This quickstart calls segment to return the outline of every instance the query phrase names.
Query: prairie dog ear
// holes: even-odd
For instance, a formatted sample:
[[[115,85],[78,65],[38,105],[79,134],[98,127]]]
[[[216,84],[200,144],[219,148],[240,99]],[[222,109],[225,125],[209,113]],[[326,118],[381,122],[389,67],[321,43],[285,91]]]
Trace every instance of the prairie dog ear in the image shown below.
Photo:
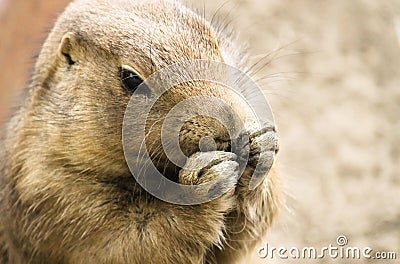
[[[60,57],[66,61],[69,65],[74,65],[77,61],[77,45],[76,38],[72,32],[68,32],[63,36],[59,46],[58,52]]]

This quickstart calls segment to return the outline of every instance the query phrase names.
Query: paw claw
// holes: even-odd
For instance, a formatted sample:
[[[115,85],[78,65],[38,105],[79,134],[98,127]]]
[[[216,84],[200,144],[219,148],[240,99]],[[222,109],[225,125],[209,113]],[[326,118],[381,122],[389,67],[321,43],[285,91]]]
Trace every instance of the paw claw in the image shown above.
[[[237,182],[239,174],[239,166],[236,155],[232,153],[219,151],[212,152],[199,152],[190,157],[185,168],[180,171],[179,176],[180,183],[198,186],[199,193],[203,193],[211,199],[216,198],[234,188]],[[193,169],[193,167],[202,165],[200,169]]]

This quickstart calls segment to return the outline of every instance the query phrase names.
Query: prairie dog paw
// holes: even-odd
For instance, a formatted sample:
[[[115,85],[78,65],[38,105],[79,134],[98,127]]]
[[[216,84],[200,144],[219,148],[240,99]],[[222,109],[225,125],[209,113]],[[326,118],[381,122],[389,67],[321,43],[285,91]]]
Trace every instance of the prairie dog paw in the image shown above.
[[[249,153],[248,166],[253,169],[257,168],[256,173],[253,177],[260,177],[265,175],[268,173],[274,162],[275,155],[279,150],[278,141],[276,133],[276,128],[273,124],[266,122],[261,129],[254,125],[256,124],[251,124],[248,129],[249,133],[250,151]]]
[[[197,185],[199,194],[206,195],[211,199],[213,199],[233,189],[237,182],[239,174],[239,165],[236,160],[237,156],[233,153],[220,151],[215,151],[211,152],[200,152],[193,155],[189,158],[184,168],[179,172],[179,182],[186,185]]]

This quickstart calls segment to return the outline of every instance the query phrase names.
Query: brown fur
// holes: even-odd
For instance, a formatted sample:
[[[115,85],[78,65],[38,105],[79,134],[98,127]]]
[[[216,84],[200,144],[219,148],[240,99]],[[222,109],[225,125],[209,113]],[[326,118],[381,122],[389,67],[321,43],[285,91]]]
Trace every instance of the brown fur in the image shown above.
[[[219,142],[221,162],[216,165],[221,171],[211,167],[200,180],[182,170],[179,174],[179,182],[186,184],[197,184],[216,177],[225,177],[227,185],[236,188],[221,197],[205,204],[190,206],[173,205],[159,200],[146,193],[134,180],[126,164],[122,149],[121,136],[122,121],[129,97],[121,87],[118,69],[121,65],[129,65],[144,79],[167,65],[192,59],[204,59],[224,62],[245,70],[245,57],[239,53],[231,38],[176,1],[78,0],[71,4],[59,19],[44,45],[37,62],[27,101],[9,122],[5,139],[1,171],[2,176],[0,241],[2,246],[2,263],[201,263],[206,262],[233,263],[250,250],[270,226],[281,204],[281,188],[276,173],[272,170],[255,191],[248,190],[252,166],[248,166],[237,184],[234,175],[235,160],[224,150],[226,142]],[[203,82],[172,88],[155,105],[150,115],[150,124],[155,132],[149,133],[148,140],[159,144],[161,127],[156,121],[163,118],[175,103],[195,95],[210,95],[231,101],[233,107],[237,107],[234,95],[227,89]],[[196,154],[199,138],[209,134],[221,138],[227,132],[206,119],[198,119],[185,125],[186,133],[181,140],[188,155]],[[158,154],[158,148],[150,149],[153,156]],[[68,57],[74,61],[75,65],[68,65]]]

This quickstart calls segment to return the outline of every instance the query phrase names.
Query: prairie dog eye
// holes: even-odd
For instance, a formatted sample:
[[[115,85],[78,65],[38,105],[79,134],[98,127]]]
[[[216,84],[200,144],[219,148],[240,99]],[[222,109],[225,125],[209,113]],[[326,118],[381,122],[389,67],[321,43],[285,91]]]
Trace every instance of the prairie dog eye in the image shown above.
[[[135,92],[139,85],[143,83],[143,81],[134,71],[130,69],[125,67],[121,67],[120,70],[120,77],[121,83],[124,89],[131,94]]]

